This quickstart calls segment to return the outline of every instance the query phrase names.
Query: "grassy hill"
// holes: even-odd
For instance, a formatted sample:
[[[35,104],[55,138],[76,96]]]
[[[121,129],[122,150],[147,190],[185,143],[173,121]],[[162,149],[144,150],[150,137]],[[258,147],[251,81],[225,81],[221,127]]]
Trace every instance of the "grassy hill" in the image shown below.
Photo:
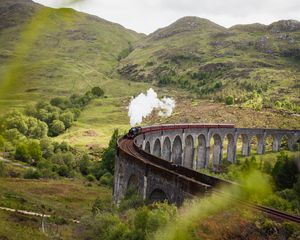
[[[54,9],[42,6],[29,0],[2,0],[0,5],[0,85],[2,102],[17,105],[21,104],[19,100],[31,101],[37,99],[69,94],[76,92],[83,92],[97,85],[105,88],[106,83],[113,79],[111,74],[120,54],[134,42],[144,36],[119,25],[94,16],[78,12],[72,9]]]
[[[195,93],[199,97],[224,101],[227,96],[232,95],[237,103],[247,103],[257,97],[257,93],[264,98],[264,105],[268,107],[279,100],[299,105],[300,57],[300,22],[293,20],[285,20],[276,22],[269,25],[255,24],[234,26],[228,29],[220,26],[208,20],[196,17],[185,17],[166,27],[158,30],[136,43],[134,50],[124,59],[119,64],[118,71],[125,78],[137,81],[151,82],[161,86],[175,85]]]

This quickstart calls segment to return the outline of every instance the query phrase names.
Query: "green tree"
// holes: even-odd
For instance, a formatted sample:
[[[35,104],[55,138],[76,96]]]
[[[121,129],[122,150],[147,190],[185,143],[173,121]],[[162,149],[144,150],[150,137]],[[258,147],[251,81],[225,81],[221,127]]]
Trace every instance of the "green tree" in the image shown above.
[[[104,90],[102,88],[98,87],[93,87],[91,91],[94,96],[99,97],[103,96],[104,94]]]
[[[119,138],[119,134],[118,129],[115,129],[110,140],[109,145],[107,148],[105,148],[102,154],[102,166],[109,172],[113,175],[114,171],[114,163],[116,151],[116,147],[117,139]]]
[[[51,125],[50,128],[50,132],[52,136],[57,136],[65,131],[65,126],[63,122],[59,120],[54,120]]]
[[[5,115],[4,120],[5,118],[4,124],[4,128],[7,130],[12,129],[16,129],[22,134],[26,136],[28,129],[27,122],[25,117],[21,112],[14,110]]]
[[[26,135],[28,137],[36,139],[39,139],[44,137],[47,136],[48,131],[48,127],[47,124],[35,118],[31,117],[27,117],[27,125],[28,129]]]
[[[30,155],[28,149],[28,147],[26,143],[21,143],[17,145],[15,153],[15,157],[18,161],[19,160],[26,162],[28,162],[32,159],[30,159]]]
[[[297,179],[298,169],[296,164],[293,158],[289,158],[287,154],[281,153],[277,158],[277,160],[272,171],[272,175],[278,189],[292,188],[294,183],[296,183]]]
[[[66,129],[67,128],[71,127],[72,123],[73,125],[74,119],[74,114],[72,112],[68,111],[67,111],[65,112],[64,112],[60,115],[59,120],[61,120],[64,124]]]
[[[45,158],[47,158],[51,157],[54,153],[54,144],[53,146],[52,142],[50,138],[44,138],[40,140],[40,144],[42,152],[42,156]]]
[[[37,141],[32,140],[27,143],[27,146],[28,152],[31,158],[34,162],[37,162],[41,160],[42,158],[42,152],[39,142]]]
[[[1,134],[0,136],[0,151],[3,151],[4,149],[5,144],[5,140],[3,136]]]

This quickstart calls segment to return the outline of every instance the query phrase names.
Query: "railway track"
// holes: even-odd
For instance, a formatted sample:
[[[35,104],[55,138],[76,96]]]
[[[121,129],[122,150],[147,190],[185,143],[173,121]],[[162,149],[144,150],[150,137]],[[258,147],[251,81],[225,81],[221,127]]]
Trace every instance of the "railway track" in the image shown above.
[[[127,154],[131,157],[146,164],[162,169],[167,172],[175,172],[178,176],[186,179],[190,179],[190,181],[197,182],[202,185],[206,185],[205,184],[201,182],[197,176],[197,172],[190,169],[186,171],[179,171],[184,167],[181,167],[178,171],[175,165],[174,170],[169,168],[170,167],[163,166],[157,163],[160,159],[156,163],[146,157],[141,151],[137,151],[137,146],[135,146],[134,139],[129,139],[123,138],[118,141],[118,148],[122,151]],[[227,196],[237,201],[246,207],[254,210],[259,211],[276,220],[283,221],[289,221],[300,224],[300,216],[295,215],[284,212],[271,208],[243,201],[227,194]],[[234,184],[220,179],[218,179],[219,183]],[[226,194],[216,190],[212,191],[219,194],[225,195]],[[210,190],[215,186],[208,186]],[[195,174],[188,174],[192,172]],[[206,176],[209,177],[211,176]]]

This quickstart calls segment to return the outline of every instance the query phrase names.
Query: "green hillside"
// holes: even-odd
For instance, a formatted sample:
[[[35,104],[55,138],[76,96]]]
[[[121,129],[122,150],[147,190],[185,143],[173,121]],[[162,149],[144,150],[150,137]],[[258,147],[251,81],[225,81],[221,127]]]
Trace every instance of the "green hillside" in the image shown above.
[[[0,5],[0,88],[2,90],[0,94],[2,102],[7,103],[4,99],[9,100],[9,104],[18,105],[23,104],[18,100],[32,100],[79,92],[83,92],[95,85],[102,87],[113,78],[111,74],[120,54],[143,35],[127,29],[119,25],[94,16],[78,12],[72,9],[56,9],[48,8],[28,0],[1,0]],[[14,104],[10,100],[15,100]]]
[[[235,98],[235,102],[247,105],[254,104],[262,98],[264,107],[282,107],[288,110],[299,111],[300,97],[299,99],[300,63],[300,22],[293,20],[285,20],[276,22],[269,25],[256,24],[244,25],[238,25],[228,29],[220,26],[208,20],[196,17],[185,17],[166,27],[158,30],[136,43],[134,50],[131,54],[121,61],[118,67],[118,72],[125,78],[137,81],[151,82],[161,86],[175,85],[195,93],[198,97],[224,101],[228,95]]]

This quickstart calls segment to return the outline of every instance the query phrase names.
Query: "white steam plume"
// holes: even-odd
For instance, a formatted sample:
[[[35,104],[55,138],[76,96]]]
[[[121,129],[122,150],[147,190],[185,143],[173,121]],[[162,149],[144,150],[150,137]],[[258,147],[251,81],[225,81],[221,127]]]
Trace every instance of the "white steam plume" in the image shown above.
[[[151,114],[151,112],[155,109],[159,110],[158,114],[165,117],[171,115],[175,106],[175,100],[171,98],[164,97],[160,100],[157,96],[157,93],[151,88],[147,91],[146,95],[143,93],[141,93],[136,97],[132,99],[129,105],[128,115],[130,118],[130,126],[134,126],[141,123],[143,119],[144,118]]]

